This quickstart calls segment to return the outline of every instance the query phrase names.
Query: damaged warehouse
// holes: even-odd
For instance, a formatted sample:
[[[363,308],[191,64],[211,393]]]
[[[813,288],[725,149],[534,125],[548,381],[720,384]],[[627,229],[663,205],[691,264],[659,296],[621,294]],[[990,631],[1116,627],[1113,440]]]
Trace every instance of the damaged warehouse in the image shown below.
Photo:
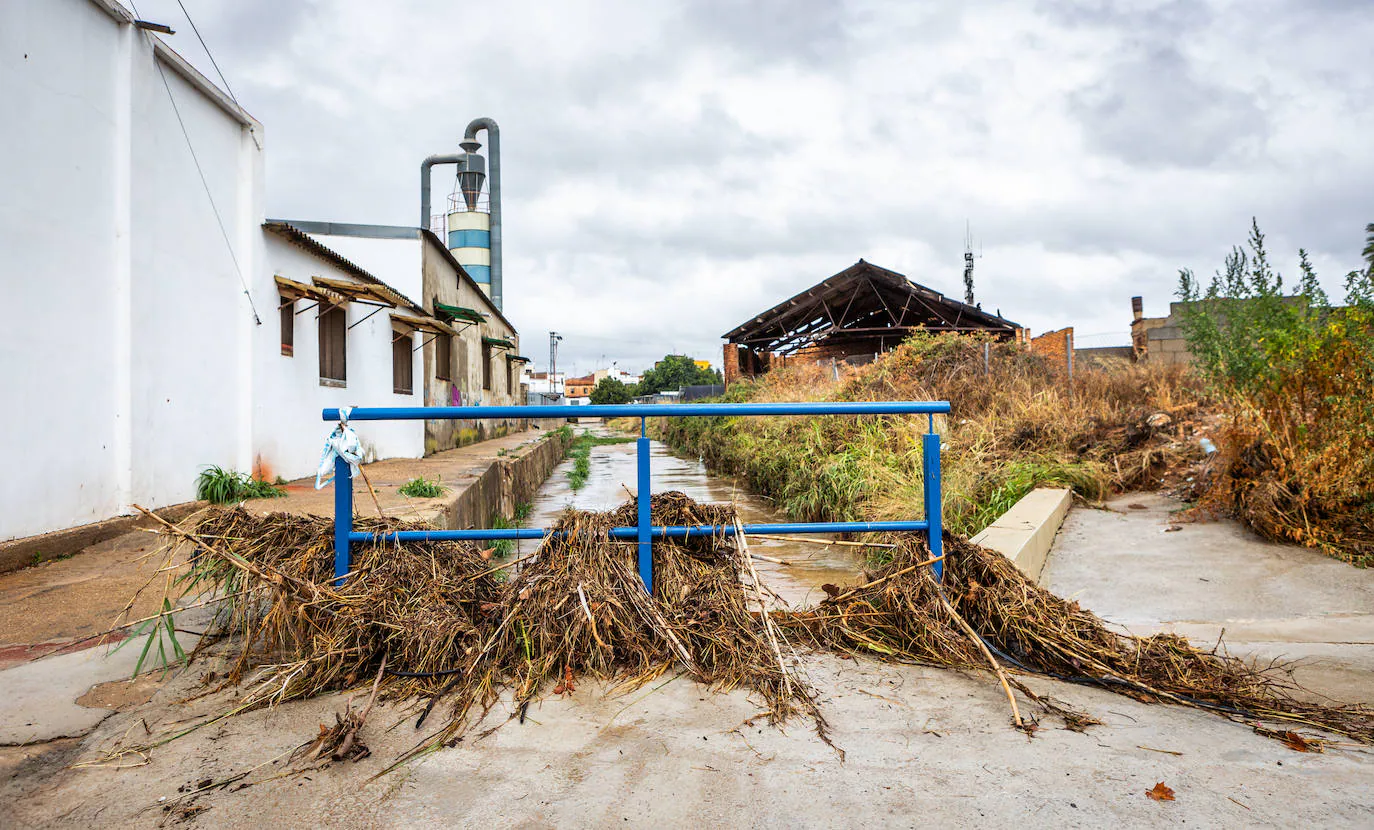
[[[893,349],[914,332],[984,332],[1005,340],[1023,340],[1026,332],[1019,324],[911,281],[903,275],[863,260],[786,300],[726,333],[723,365],[726,386],[739,377],[754,377],[789,362],[834,359],[856,364],[868,363],[877,355]]]

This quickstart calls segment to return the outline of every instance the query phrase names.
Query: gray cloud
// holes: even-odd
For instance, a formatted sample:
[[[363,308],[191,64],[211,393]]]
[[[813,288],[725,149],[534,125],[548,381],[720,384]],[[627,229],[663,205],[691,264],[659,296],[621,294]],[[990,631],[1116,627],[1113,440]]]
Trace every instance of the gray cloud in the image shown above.
[[[829,64],[845,61],[849,46],[846,25],[850,15],[843,0],[753,0],[747,3],[736,0],[702,0],[685,6],[683,16],[691,33],[711,43],[726,46],[747,63],[767,63],[782,60],[791,60],[814,64]]]
[[[1364,222],[1373,221],[1374,76],[1366,57],[1374,22],[1361,3],[1271,3],[1261,9],[1195,2],[898,3],[589,0],[557,5],[525,0],[458,8],[439,2],[301,4],[204,0],[188,4],[243,104],[266,124],[269,215],[384,223],[415,222],[418,162],[430,153],[453,151],[468,119],[487,114],[502,124],[506,196],[507,311],[522,332],[526,353],[542,362],[548,329],[564,331],[563,358],[585,371],[602,356],[638,368],[671,348],[718,360],[720,332],[863,257],[958,295],[965,221],[982,244],[976,279],[980,300],[1038,331],[1074,324],[1081,334],[1127,333],[1129,295],[1144,293],[1149,310],[1163,310],[1182,266],[1210,273],[1258,215],[1281,267],[1292,274],[1298,245],[1310,249],[1334,295],[1344,270],[1357,264]],[[209,70],[173,0],[140,0],[143,16],[175,24],[174,47]],[[440,173],[434,189],[442,198],[452,180]]]
[[[1266,118],[1254,96],[1206,81],[1177,49],[1166,47],[1151,50],[1116,64],[1101,79],[1070,96],[1071,110],[1078,116],[1093,148],[1136,165],[1168,164],[1193,167],[1221,164],[1235,165],[1259,159],[1268,130]]]

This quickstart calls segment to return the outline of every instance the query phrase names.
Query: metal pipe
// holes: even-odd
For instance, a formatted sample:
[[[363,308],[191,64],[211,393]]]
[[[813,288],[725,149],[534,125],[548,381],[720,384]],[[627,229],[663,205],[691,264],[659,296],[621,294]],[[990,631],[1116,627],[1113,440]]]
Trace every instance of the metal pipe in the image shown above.
[[[535,528],[427,530],[382,532],[377,533],[361,532],[349,533],[352,542],[388,542],[519,540],[536,540],[565,534],[547,529]],[[795,535],[830,533],[903,532],[926,532],[931,527],[927,521],[887,521],[883,522],[829,522],[743,525],[744,534]],[[652,539],[722,536],[730,537],[736,535],[736,526],[729,525],[651,526],[649,530]],[[638,525],[612,528],[608,532],[609,538],[628,541],[638,541],[640,532]]]
[[[933,431],[923,435],[922,459],[924,504],[926,517],[928,546],[932,557],[939,557],[943,555],[941,502],[941,473],[940,454],[941,436]],[[943,575],[943,561],[937,561],[933,567],[933,574],[937,582],[941,582]]]
[[[638,569],[647,591],[652,592],[653,578],[652,539],[735,535],[740,530],[747,534],[792,534],[894,532],[925,532],[932,557],[943,556],[940,472],[940,435],[934,431],[933,415],[951,412],[947,401],[890,401],[886,402],[779,403],[755,404],[592,405],[578,408],[574,414],[565,406],[500,406],[360,408],[350,410],[351,420],[396,420],[567,417],[571,414],[586,417],[640,417],[642,432],[637,444],[638,460],[637,526],[610,528],[608,538],[637,541]],[[651,526],[650,442],[645,433],[645,417],[796,415],[838,415],[842,414],[927,414],[930,430],[922,437],[923,493],[925,521],[829,522],[747,525]],[[351,567],[351,542],[386,541],[390,542],[537,539],[564,534],[536,528],[408,531],[352,533],[352,473],[347,463],[337,458],[335,486],[335,584],[340,586]],[[323,409],[324,420],[340,420],[339,408]],[[935,562],[932,570],[937,582],[943,579],[943,563]]]
[[[486,130],[488,140],[489,173],[488,182],[490,197],[490,283],[492,302],[498,311],[502,310],[503,303],[501,173],[499,127],[493,119],[480,116],[469,123],[465,131],[465,140],[475,140],[477,132]]]
[[[430,176],[431,168],[438,164],[450,164],[457,163],[463,159],[466,154],[461,153],[457,154],[438,154],[429,156],[421,164],[421,215],[419,225],[420,229],[429,229],[431,218],[431,189]]]
[[[353,511],[352,502],[353,491],[350,464],[343,458],[336,455],[334,484],[335,490],[335,576],[334,583],[335,587],[342,587],[345,576],[351,569],[352,515]]]
[[[842,402],[820,403],[813,402],[732,404],[722,403],[588,405],[572,407],[566,405],[354,408],[350,412],[349,421],[514,418],[532,419],[580,417],[605,418],[638,417],[825,415],[944,414],[951,412],[949,401],[883,401],[879,402]],[[327,408],[322,411],[323,421],[339,421],[339,409]]]
[[[637,470],[638,488],[636,496],[637,504],[637,561],[639,573],[647,591],[652,595],[653,591],[653,573],[651,499],[650,439],[644,436],[644,429],[642,420],[642,435],[637,441]]]

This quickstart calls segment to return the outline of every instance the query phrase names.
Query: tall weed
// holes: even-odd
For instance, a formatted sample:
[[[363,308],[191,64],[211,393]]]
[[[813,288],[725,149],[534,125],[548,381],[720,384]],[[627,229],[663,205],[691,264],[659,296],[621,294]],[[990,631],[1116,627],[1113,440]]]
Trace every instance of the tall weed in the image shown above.
[[[1322,289],[1305,251],[1299,251],[1301,277],[1290,287],[1270,263],[1263,235],[1254,222],[1246,249],[1235,248],[1206,287],[1189,271],[1180,272],[1183,325],[1197,371],[1228,405],[1228,425],[1212,475],[1201,490],[1205,505],[1233,513],[1267,537],[1309,545],[1361,565],[1374,562],[1374,225],[1370,226],[1369,266],[1347,275],[1345,307],[1334,307]]]
[[[1201,391],[1178,367],[1122,366],[1110,371],[1081,372],[1073,384],[1050,363],[1015,345],[958,335],[916,336],[868,366],[847,369],[837,382],[829,366],[795,365],[731,387],[728,396],[734,401],[839,400],[950,400],[952,415],[933,419],[945,447],[942,457],[945,520],[952,531],[967,534],[980,530],[1029,490],[1041,485],[1070,487],[1087,499],[1101,499],[1109,490],[1157,485],[1160,471],[1172,460],[1202,455],[1189,443],[1158,434],[1144,420],[1158,410],[1183,415],[1199,406]],[[795,520],[851,520],[911,518],[922,511],[921,437],[928,428],[926,416],[824,416],[808,418],[674,418],[652,425],[656,435],[718,469],[741,477],[747,487],[771,498],[783,513]]]

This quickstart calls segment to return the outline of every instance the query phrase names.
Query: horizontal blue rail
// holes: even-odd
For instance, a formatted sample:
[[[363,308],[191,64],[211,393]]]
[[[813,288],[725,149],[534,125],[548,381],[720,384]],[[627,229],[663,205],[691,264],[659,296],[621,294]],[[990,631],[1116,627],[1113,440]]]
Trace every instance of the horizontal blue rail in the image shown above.
[[[515,419],[578,418],[733,416],[867,415],[888,414],[944,414],[950,412],[949,402],[927,402],[748,403],[744,404],[715,403],[655,404],[495,406],[354,408],[348,415],[349,421],[510,418]],[[340,411],[336,408],[325,408],[322,414],[324,421],[339,421]]]
[[[645,419],[652,417],[855,415],[902,415],[923,414],[929,416],[929,429],[922,439],[924,521],[787,523],[744,525],[744,533],[776,535],[826,533],[925,532],[931,555],[937,559],[931,571],[938,581],[943,576],[942,549],[940,437],[934,430],[934,415],[951,412],[948,401],[886,401],[882,402],[846,402],[635,404],[572,406],[496,406],[352,408],[347,414],[350,421],[402,420],[549,419],[584,417],[602,418],[639,417],[641,434],[637,442],[636,526],[610,528],[609,538],[638,541],[638,570],[647,590],[653,591],[652,540],[657,539],[736,535],[734,525],[658,526],[651,525],[650,441],[645,433]],[[393,542],[544,539],[556,533],[550,529],[407,530],[375,533],[353,532],[352,468],[342,457],[335,455],[335,584],[340,586],[351,569],[352,544],[373,541]],[[324,420],[339,420],[342,413],[337,407],[322,410]]]
[[[507,528],[499,529],[431,530],[380,532],[350,532],[350,542],[415,542],[438,541],[525,540],[541,539],[552,536],[565,536],[566,532],[535,528]],[[890,521],[886,522],[836,522],[763,524],[743,525],[744,533],[774,535],[832,533],[897,532],[924,532],[930,528],[927,521]],[[651,526],[650,531],[651,537],[657,539],[736,535],[736,527],[732,525],[695,525],[691,526]],[[614,539],[637,539],[638,528],[633,526],[611,528],[607,534]]]

